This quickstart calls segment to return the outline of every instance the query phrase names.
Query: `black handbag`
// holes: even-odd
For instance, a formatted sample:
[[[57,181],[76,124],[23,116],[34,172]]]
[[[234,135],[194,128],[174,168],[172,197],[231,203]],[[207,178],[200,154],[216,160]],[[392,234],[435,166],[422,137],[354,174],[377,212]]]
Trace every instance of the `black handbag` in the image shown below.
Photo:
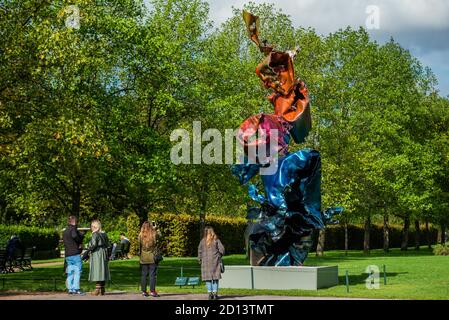
[[[159,262],[163,261],[163,257],[162,254],[158,253],[154,256],[154,260],[156,264],[161,263]]]
[[[82,261],[85,261],[89,260],[90,256],[90,250],[87,250],[83,252],[82,257]]]
[[[154,255],[154,261],[157,265],[158,264],[162,261],[163,261],[163,257],[159,249],[156,249],[156,251]]]
[[[223,262],[220,258],[220,269],[221,273],[224,273],[225,271],[225,267]]]

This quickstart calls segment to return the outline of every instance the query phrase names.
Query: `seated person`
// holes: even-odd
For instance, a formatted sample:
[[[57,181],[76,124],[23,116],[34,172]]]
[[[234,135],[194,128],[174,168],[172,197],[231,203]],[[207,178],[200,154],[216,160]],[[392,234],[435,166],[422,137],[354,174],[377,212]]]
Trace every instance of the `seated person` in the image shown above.
[[[127,255],[129,251],[129,247],[130,243],[129,239],[126,237],[124,233],[121,233],[120,236],[120,247],[122,248],[124,255],[125,258],[128,258]],[[110,260],[114,260],[116,259],[116,255],[117,243],[114,243],[112,247],[112,251],[111,255]]]
[[[16,249],[23,250],[23,245],[20,239],[17,235],[16,236],[15,234],[11,236],[10,240],[8,240],[6,248],[7,253],[7,257],[11,258],[14,254],[14,252]]]
[[[120,242],[122,245],[125,259],[128,259],[128,255],[130,244],[130,240],[126,237],[124,233],[121,233],[120,236],[121,241]]]

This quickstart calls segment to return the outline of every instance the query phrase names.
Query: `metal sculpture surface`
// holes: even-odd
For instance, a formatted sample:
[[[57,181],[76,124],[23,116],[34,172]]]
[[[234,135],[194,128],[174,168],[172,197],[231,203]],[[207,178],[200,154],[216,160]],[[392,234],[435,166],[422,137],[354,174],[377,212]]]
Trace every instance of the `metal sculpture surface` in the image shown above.
[[[311,117],[308,90],[304,82],[295,78],[293,60],[300,48],[290,51],[279,51],[265,41],[260,42],[259,37],[260,24],[258,17],[244,11],[243,16],[250,38],[265,56],[261,63],[256,68],[256,73],[263,82],[266,87],[274,91],[268,98],[274,108],[274,114],[260,114],[252,116],[243,122],[239,130],[238,139],[244,148],[245,156],[243,164],[232,165],[232,173],[239,178],[241,184],[247,185],[266,165],[275,163],[276,169],[274,174],[261,175],[264,191],[262,195],[254,184],[248,184],[250,198],[260,204],[248,210],[249,230],[247,230],[248,238],[251,249],[263,256],[256,264],[264,266],[297,266],[303,264],[312,245],[312,234],[314,230],[324,228],[326,224],[339,223],[331,220],[333,215],[341,212],[342,208],[330,208],[322,213],[320,188],[321,176],[321,158],[318,150],[304,149],[294,153],[289,153],[288,148],[291,137],[297,143],[303,143],[311,128]],[[251,146],[268,153],[268,162],[261,161],[259,157],[251,157],[250,152]],[[267,147],[273,138],[276,142],[274,150]]]

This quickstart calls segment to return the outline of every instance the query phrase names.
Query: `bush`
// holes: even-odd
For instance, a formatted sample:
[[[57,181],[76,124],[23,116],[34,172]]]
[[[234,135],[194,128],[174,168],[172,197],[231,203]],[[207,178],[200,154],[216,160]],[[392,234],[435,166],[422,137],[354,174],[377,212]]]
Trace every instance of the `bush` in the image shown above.
[[[247,220],[242,218],[216,217],[210,217],[206,219],[206,224],[211,225],[225,246],[226,254],[236,254],[245,253],[245,240],[244,235],[247,224]]]
[[[104,230],[106,233],[111,244],[114,243],[119,243],[120,241],[120,233],[125,232],[117,230],[111,231]],[[89,242],[92,236],[92,231],[91,233],[90,231],[86,233],[83,240],[83,243],[86,247]]]
[[[139,218],[134,212],[127,217],[127,223],[126,221],[127,229],[127,234],[128,238],[130,241],[130,250],[129,254],[132,255],[137,255],[139,250],[138,237],[140,230],[140,226],[139,228],[140,222]]]
[[[433,253],[436,255],[448,256],[449,254],[449,248],[448,246],[439,244],[440,245],[436,245],[433,250]]]
[[[33,227],[0,225],[0,247],[6,247],[6,244],[13,234],[16,234],[21,240],[25,247],[36,247],[37,251],[48,251],[56,249],[58,247],[60,236],[59,232],[53,229]]]
[[[161,233],[161,237],[159,242],[163,255],[180,257],[185,256],[196,256],[198,247],[200,240],[200,223],[199,218],[183,214],[151,214],[148,221],[155,221]],[[206,219],[206,225],[211,225],[215,231],[225,247],[226,254],[239,254],[245,252],[244,232],[246,227],[246,220],[241,218],[215,217],[211,216]]]
[[[164,255],[180,257],[185,256],[197,256],[197,249],[200,239],[200,223],[198,218],[183,214],[167,214],[150,214],[148,221],[156,221],[162,235],[160,241],[160,245]],[[226,254],[238,254],[245,253],[245,245],[244,234],[246,227],[246,219],[242,218],[219,217],[209,216],[206,220],[206,224],[213,226],[215,231],[225,246]],[[326,230],[325,250],[344,250],[344,225],[329,226]],[[348,236],[349,250],[363,250],[364,230],[363,226],[348,225]],[[379,225],[372,225],[370,236],[370,249],[383,249],[383,226]],[[397,248],[401,246],[401,241],[402,227],[391,226],[389,234],[390,242],[390,248]],[[432,228],[430,231],[431,244],[435,244],[437,240],[437,230]],[[415,232],[413,229],[409,231],[409,241],[410,245],[414,244],[414,236]],[[425,231],[421,230],[421,243],[426,244]],[[314,244],[312,251],[316,250],[318,231],[314,236]]]

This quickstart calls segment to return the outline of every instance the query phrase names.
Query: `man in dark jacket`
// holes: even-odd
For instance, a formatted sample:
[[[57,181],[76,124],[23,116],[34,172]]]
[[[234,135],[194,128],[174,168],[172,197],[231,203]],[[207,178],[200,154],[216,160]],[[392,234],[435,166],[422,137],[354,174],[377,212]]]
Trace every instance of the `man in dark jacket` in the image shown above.
[[[63,239],[65,251],[65,258],[67,267],[66,271],[67,275],[67,281],[66,283],[69,294],[74,294],[85,295],[80,289],[80,279],[82,268],[82,261],[80,255],[82,251],[82,244],[84,235],[81,234],[77,229],[77,218],[74,216],[70,216],[68,219],[68,227],[64,230],[63,235]]]

